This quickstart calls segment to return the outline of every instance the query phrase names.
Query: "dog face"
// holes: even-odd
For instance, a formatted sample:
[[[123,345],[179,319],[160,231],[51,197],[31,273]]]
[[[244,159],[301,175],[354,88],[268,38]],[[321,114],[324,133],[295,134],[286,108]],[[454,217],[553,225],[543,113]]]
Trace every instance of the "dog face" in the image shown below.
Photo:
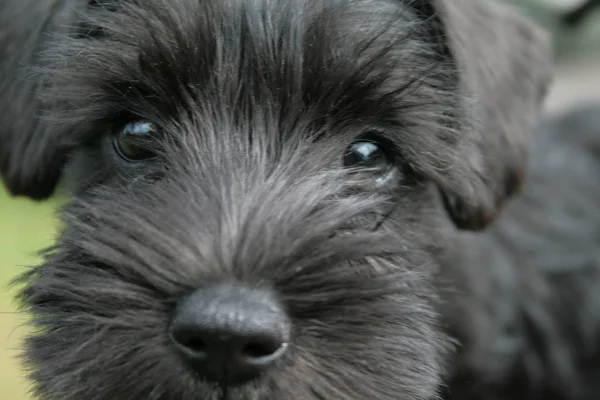
[[[240,1],[126,0],[57,3],[43,11],[47,28],[59,32],[65,19],[71,28],[65,36],[43,44],[38,81],[5,92],[20,93],[3,119],[2,171],[12,192],[42,199],[50,195],[63,171],[74,198],[64,210],[65,228],[43,264],[24,276],[22,297],[40,331],[28,339],[26,357],[37,392],[42,398],[81,399],[361,399],[436,398],[451,350],[436,310],[435,272],[450,222],[461,229],[481,229],[492,221],[506,199],[519,188],[528,142],[547,81],[548,47],[544,36],[509,10],[471,0],[409,3],[389,0]],[[39,109],[47,113],[44,119],[20,120]],[[11,72],[15,66],[6,60],[4,68]]]

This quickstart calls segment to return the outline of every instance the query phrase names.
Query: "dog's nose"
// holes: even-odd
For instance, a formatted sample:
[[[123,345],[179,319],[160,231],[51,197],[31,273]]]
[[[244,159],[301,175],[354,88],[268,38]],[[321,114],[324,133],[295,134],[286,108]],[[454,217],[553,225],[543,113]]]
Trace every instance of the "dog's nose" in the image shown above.
[[[209,286],[197,290],[182,300],[176,308],[170,327],[170,335],[172,341],[185,360],[195,371],[208,380],[224,385],[238,385],[252,380],[284,354],[289,342],[290,324],[287,314],[270,292],[220,284]]]

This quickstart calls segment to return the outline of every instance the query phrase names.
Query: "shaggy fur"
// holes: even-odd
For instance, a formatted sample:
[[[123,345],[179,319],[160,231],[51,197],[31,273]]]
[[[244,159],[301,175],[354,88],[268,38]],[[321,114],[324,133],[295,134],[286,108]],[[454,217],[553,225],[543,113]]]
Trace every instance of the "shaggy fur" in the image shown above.
[[[573,110],[544,122],[535,139],[524,189],[505,209],[500,219],[483,234],[461,232],[455,239],[453,256],[445,260],[447,275],[459,287],[447,302],[456,305],[452,314],[463,345],[463,352],[454,370],[459,372],[453,388],[457,399],[594,399],[600,397],[600,289],[600,131],[600,105]],[[474,266],[482,266],[484,272],[474,271]]]
[[[594,399],[593,363],[600,306],[593,290],[599,266],[597,251],[598,192],[593,177],[600,167],[584,141],[558,133],[541,135],[525,192],[512,203],[497,225],[493,223],[509,198],[519,191],[527,174],[529,147],[549,79],[550,51],[546,36],[511,9],[478,0],[95,0],[5,0],[0,8],[0,169],[12,194],[45,200],[63,176],[73,197],[63,211],[64,228],[43,262],[22,277],[22,298],[36,331],[27,339],[24,355],[37,398],[48,400],[188,400],[459,399]],[[201,285],[224,282],[271,292],[283,303],[293,326],[290,348],[281,360],[258,379],[239,387],[204,382],[181,362],[166,334],[173,310],[180,299]],[[113,143],[127,123],[146,120],[154,126],[151,138],[141,144],[157,156],[144,162],[128,163],[115,153]],[[352,142],[369,139],[382,145],[392,168],[384,178],[369,168],[346,168],[342,160]]]

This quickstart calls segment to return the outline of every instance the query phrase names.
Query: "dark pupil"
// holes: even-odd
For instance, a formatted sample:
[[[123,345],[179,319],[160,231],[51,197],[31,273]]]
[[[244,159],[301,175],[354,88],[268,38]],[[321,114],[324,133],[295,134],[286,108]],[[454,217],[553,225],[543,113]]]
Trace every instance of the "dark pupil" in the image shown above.
[[[122,137],[118,139],[119,151],[127,158],[133,160],[140,160],[150,158],[154,156],[152,152],[134,143],[130,140]]]
[[[133,123],[125,126],[117,137],[115,143],[118,153],[124,158],[130,161],[138,161],[154,157],[154,154],[140,143],[150,135],[152,128],[148,123]]]
[[[362,166],[382,169],[388,166],[388,161],[386,155],[377,144],[370,142],[356,142],[351,145],[344,161],[347,166]]]

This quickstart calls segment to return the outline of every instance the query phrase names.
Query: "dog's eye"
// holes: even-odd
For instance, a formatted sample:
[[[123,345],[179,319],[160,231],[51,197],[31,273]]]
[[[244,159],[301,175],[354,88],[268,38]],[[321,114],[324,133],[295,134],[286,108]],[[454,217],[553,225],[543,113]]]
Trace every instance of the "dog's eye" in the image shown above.
[[[134,122],[126,125],[116,134],[113,141],[114,147],[119,156],[125,160],[131,162],[136,162],[145,160],[156,157],[154,153],[144,146],[144,142],[148,142],[148,140],[153,131],[153,128],[151,124],[147,122]]]
[[[359,140],[352,143],[348,148],[343,160],[345,167],[362,167],[372,169],[379,173],[384,174],[390,170],[392,166],[392,160],[388,153],[384,149],[380,143],[372,140]]]

